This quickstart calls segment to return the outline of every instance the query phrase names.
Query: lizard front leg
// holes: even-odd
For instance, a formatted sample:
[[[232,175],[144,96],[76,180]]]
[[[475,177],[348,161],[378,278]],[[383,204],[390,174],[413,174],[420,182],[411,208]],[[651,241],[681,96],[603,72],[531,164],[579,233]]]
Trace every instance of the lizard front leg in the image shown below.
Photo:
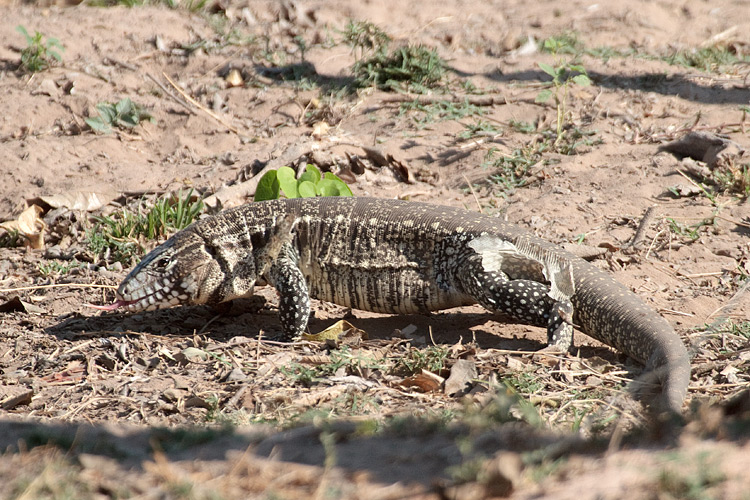
[[[302,273],[296,264],[289,258],[282,256],[273,263],[267,273],[268,281],[279,293],[279,312],[282,329],[282,340],[289,341],[300,336],[305,332],[311,311],[310,299],[307,285]]]

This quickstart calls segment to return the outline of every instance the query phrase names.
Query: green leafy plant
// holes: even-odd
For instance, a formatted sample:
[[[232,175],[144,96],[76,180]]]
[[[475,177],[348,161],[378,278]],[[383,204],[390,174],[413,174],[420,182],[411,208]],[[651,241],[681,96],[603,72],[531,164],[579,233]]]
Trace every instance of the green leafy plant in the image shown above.
[[[342,32],[343,37],[343,41],[351,47],[355,58],[358,61],[368,54],[382,52],[386,51],[388,46],[391,41],[391,37],[381,29],[371,22],[363,21],[350,21]]]
[[[553,146],[557,147],[563,139],[564,133],[564,126],[568,93],[570,85],[589,86],[591,82],[583,66],[573,64],[563,63],[555,67],[545,63],[538,63],[539,67],[546,73],[552,77],[552,81],[549,88],[542,90],[537,96],[535,100],[538,103],[544,103],[554,98],[557,113],[556,128],[556,138]]]
[[[130,8],[145,5],[147,2],[147,0],[87,0],[87,5],[93,7],[104,7],[121,6]],[[164,3],[171,7],[170,1],[166,0]]]
[[[19,246],[23,243],[24,239],[21,235],[18,230],[12,229],[0,234],[0,248],[4,247],[11,248]]]
[[[603,142],[600,136],[598,136],[596,130],[585,130],[578,127],[570,126],[564,131],[562,140],[558,141],[555,147],[556,152],[566,155],[572,155],[577,154],[581,146],[591,146],[601,144]],[[542,133],[543,135],[550,134],[555,140],[558,136],[556,131],[550,130]]]
[[[401,103],[398,114],[402,115],[412,111],[422,112],[414,116],[414,120],[418,126],[422,127],[430,123],[447,120],[458,120],[470,116],[479,116],[485,114],[485,110],[481,107],[470,103],[468,99],[461,103],[456,103],[449,100],[442,100],[427,104],[423,103],[417,100]]]
[[[121,211],[105,217],[94,217],[95,226],[87,232],[88,247],[96,255],[100,256],[105,260],[112,260],[127,264],[143,253],[142,239],[153,240],[166,237],[170,234],[186,227],[196,219],[203,209],[202,201],[193,198],[191,189],[183,196],[181,192],[173,197],[166,197],[159,200],[144,214],[130,211],[124,208]]]
[[[732,320],[725,323],[720,331],[728,333],[728,334],[743,337],[750,340],[750,321],[745,321],[737,322]]]
[[[279,368],[280,372],[289,378],[296,384],[300,384],[308,387],[316,383],[321,379],[333,375],[342,368],[346,369],[347,373],[360,375],[364,370],[377,369],[382,369],[382,360],[370,356],[364,355],[358,351],[354,351],[346,346],[342,346],[340,349],[332,350],[328,361],[314,366],[309,366],[298,363],[293,363]]]
[[[739,63],[747,63],[750,59],[748,56],[739,55],[727,47],[713,46],[715,47],[706,47],[698,49],[682,50],[677,51],[663,58],[663,60],[670,64],[693,68],[706,72],[720,72],[724,67],[733,65]]]
[[[208,4],[208,0],[162,0],[166,5],[173,9],[183,8],[188,11],[193,12],[198,12],[204,10]]]
[[[85,264],[76,261],[68,262],[62,262],[54,260],[49,260],[38,263],[38,271],[44,278],[55,275],[64,275],[74,268],[78,268],[85,267]]]
[[[45,41],[43,33],[36,31],[32,37],[23,25],[18,25],[15,29],[25,37],[28,46],[21,51],[21,67],[26,71],[32,73],[39,72],[48,68],[54,62],[62,62],[62,57],[58,51],[64,51],[62,44],[55,38],[47,37]]]
[[[550,37],[543,40],[539,44],[541,51],[556,55],[561,54],[565,54],[576,55],[581,53],[584,47],[582,42],[578,38],[577,34],[573,32],[567,32],[560,35]]]
[[[738,193],[741,197],[746,198],[750,196],[750,164],[746,164],[734,165],[733,164],[717,168],[714,172],[714,176],[717,186],[720,190]]]
[[[446,72],[444,62],[435,50],[418,45],[408,45],[389,50],[392,39],[389,35],[370,22],[350,21],[342,32],[344,42],[350,46],[355,57],[355,64],[351,67],[357,87],[376,86],[385,90],[402,89],[405,85],[413,91],[417,91],[434,86],[443,80]]]
[[[512,119],[507,123],[512,129],[520,133],[529,134],[533,133],[537,131],[537,125],[536,123],[519,120]]]
[[[294,169],[287,167],[282,167],[277,170],[270,170],[260,180],[254,197],[254,201],[262,201],[280,198],[281,191],[288,198],[300,198],[322,196],[353,196],[352,191],[341,179],[331,172],[322,173],[315,165],[308,164],[303,174],[297,179]]]
[[[498,128],[494,123],[486,121],[480,119],[473,123],[465,124],[463,131],[459,133],[459,137],[463,139],[468,139],[480,135],[487,135],[494,136],[502,134],[502,129]]]
[[[700,237],[703,228],[714,226],[716,222],[711,218],[705,219],[695,224],[688,225],[671,218],[667,218],[670,230],[677,235],[688,239],[692,242],[697,241]]]
[[[116,103],[102,102],[95,106],[100,116],[87,118],[84,120],[94,131],[107,134],[112,132],[113,127],[124,129],[132,128],[136,126],[142,121],[146,120],[153,121],[152,115],[139,105],[133,102],[129,98],[125,98]]]
[[[388,53],[383,50],[377,52],[371,57],[356,62],[352,68],[356,84],[361,87],[374,86],[386,90],[397,90],[407,86],[412,90],[417,91],[433,87],[442,81],[446,73],[445,64],[442,58],[438,55],[436,50],[417,45],[410,45],[398,48]]]
[[[538,46],[541,52],[557,55],[570,55],[576,60],[585,54],[606,61],[612,58],[639,57],[649,58],[648,55],[639,53],[636,49],[632,48],[628,49],[616,49],[612,47],[604,46],[587,48],[579,38],[579,33],[572,31],[566,31],[566,32],[546,38],[540,41]]]
[[[532,141],[527,145],[514,150],[510,155],[503,154],[501,150],[492,147],[486,154],[482,166],[494,170],[488,179],[500,188],[503,193],[510,192],[519,187],[526,185],[532,168],[542,160],[542,155],[549,147],[547,141],[539,142]]]
[[[450,354],[448,348],[438,345],[430,346],[425,349],[414,349],[410,351],[404,356],[398,358],[394,372],[410,374],[416,373],[423,369],[433,372],[438,372],[444,368],[449,355]]]

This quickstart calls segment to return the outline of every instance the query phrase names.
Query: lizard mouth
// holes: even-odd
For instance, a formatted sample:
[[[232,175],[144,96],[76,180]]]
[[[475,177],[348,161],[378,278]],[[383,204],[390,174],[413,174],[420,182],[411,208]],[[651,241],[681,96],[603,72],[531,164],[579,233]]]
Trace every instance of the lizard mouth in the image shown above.
[[[99,310],[108,311],[113,311],[122,308],[135,312],[145,310],[157,309],[164,306],[160,304],[162,295],[159,291],[156,291],[131,300],[125,299],[118,293],[115,302],[107,305],[98,305],[86,304],[86,306]],[[170,303],[169,305],[175,305]]]
[[[126,299],[118,292],[113,303],[106,305],[102,305],[84,304],[88,307],[104,311],[112,311],[120,309],[125,309],[131,312],[146,311],[165,308],[172,307],[188,299],[187,295],[183,293],[178,293],[174,288],[170,293],[163,289],[159,289],[133,299]]]

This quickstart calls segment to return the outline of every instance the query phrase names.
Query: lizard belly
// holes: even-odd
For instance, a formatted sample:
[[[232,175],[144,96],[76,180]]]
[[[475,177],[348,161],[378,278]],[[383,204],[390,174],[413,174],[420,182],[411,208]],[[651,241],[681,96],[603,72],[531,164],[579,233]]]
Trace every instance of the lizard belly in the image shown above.
[[[442,290],[432,281],[427,279],[416,270],[392,268],[368,269],[326,265],[308,276],[309,293],[313,297],[347,307],[374,312],[393,314],[408,314],[423,313],[474,303],[472,299],[454,289]]]

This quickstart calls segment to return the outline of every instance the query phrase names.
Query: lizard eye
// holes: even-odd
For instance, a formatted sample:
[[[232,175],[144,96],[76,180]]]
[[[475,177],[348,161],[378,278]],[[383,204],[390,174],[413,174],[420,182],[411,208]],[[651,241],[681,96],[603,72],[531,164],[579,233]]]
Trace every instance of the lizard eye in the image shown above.
[[[170,258],[164,257],[156,261],[156,267],[162,269],[166,267],[167,267],[170,262]]]

